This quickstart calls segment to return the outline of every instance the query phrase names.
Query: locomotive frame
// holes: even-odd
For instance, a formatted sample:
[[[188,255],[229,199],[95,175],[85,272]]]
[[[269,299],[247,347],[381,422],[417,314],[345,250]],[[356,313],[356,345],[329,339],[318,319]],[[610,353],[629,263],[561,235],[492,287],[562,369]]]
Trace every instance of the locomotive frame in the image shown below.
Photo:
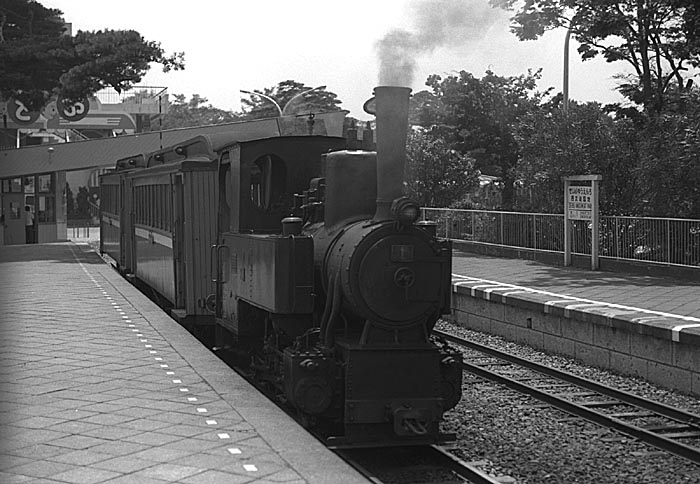
[[[416,223],[420,207],[402,195],[409,89],[379,86],[376,90],[377,152],[345,151],[346,139],[323,136],[243,136],[239,133],[200,137],[150,154],[118,160],[116,173],[103,175],[102,252],[114,258],[120,270],[149,288],[171,304],[171,314],[196,335],[213,341],[220,356],[234,361],[276,398],[294,409],[301,421],[325,437],[329,446],[344,447],[428,444],[446,439],[439,431],[440,418],[460,400],[461,380],[458,353],[429,335],[439,316],[450,311],[451,245],[435,237],[434,225]]]

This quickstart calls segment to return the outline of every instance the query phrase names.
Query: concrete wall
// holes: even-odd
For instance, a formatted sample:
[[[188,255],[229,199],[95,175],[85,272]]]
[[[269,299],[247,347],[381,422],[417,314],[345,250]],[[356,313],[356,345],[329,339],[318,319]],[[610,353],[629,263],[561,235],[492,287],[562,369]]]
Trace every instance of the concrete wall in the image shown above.
[[[678,321],[666,321],[661,318],[651,320],[629,311],[596,308],[568,309],[564,306],[548,305],[536,295],[504,295],[476,290],[458,285],[453,293],[453,321],[464,327],[493,334],[549,352],[568,356],[587,364],[622,374],[640,377],[661,386],[700,396],[700,328],[679,329]]]

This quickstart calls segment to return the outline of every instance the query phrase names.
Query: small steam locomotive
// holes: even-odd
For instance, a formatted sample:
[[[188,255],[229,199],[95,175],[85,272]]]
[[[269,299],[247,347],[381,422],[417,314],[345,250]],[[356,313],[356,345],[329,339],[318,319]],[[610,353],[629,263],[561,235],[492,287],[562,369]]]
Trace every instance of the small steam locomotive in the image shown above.
[[[299,419],[336,447],[377,446],[436,443],[442,439],[438,426],[444,412],[455,406],[461,397],[460,357],[447,344],[431,339],[431,330],[440,316],[450,310],[451,245],[435,236],[435,224],[419,221],[420,207],[402,194],[410,89],[384,86],[375,88],[377,152],[345,150],[345,139],[326,136],[287,136],[247,137],[236,134],[218,139],[203,137],[145,156],[121,160],[122,170],[104,176],[103,251],[116,253],[122,269],[170,300],[174,314],[196,333],[213,333],[215,349],[224,357],[235,360],[255,381],[295,411]],[[110,203],[109,194],[133,199]]]

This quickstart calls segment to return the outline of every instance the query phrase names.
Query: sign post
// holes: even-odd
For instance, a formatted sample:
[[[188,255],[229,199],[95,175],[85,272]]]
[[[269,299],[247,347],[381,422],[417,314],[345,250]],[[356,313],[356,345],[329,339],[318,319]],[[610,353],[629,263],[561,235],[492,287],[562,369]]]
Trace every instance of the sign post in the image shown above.
[[[563,177],[564,183],[564,266],[571,266],[571,220],[578,220],[588,221],[591,226],[591,269],[596,271],[599,267],[599,184],[602,179],[602,175],[578,175]],[[576,185],[572,186],[571,181],[578,182],[588,182],[588,184]]]

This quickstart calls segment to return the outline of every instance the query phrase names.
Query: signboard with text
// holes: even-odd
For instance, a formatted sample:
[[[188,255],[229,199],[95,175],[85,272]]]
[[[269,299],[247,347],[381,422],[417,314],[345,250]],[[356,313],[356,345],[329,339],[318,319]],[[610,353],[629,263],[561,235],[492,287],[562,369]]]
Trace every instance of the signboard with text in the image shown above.
[[[567,195],[568,199],[568,218],[571,220],[592,220],[593,202],[593,186],[569,186]]]
[[[599,226],[600,222],[599,203],[600,183],[603,176],[596,174],[589,175],[574,175],[562,177],[564,184],[564,266],[572,265],[572,230],[577,229],[577,237],[586,237],[590,232],[590,247],[591,269],[595,270],[599,269],[599,257],[600,233]],[[582,247],[579,242],[576,249],[580,255]],[[574,221],[583,221],[583,224],[575,224]]]

